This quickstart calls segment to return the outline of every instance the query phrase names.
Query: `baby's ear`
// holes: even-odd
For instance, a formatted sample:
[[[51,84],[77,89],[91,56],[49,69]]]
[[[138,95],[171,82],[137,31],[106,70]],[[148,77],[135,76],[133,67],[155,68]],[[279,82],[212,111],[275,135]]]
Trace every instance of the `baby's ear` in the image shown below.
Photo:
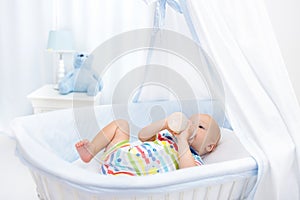
[[[215,149],[216,145],[217,144],[209,144],[206,148],[207,153],[208,152],[211,152]]]

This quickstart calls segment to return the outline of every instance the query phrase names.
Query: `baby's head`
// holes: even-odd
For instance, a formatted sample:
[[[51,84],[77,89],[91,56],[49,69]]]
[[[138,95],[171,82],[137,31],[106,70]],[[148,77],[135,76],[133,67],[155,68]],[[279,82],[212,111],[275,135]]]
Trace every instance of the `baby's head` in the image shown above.
[[[204,114],[196,114],[189,117],[192,122],[193,126],[195,126],[197,132],[194,137],[191,141],[190,146],[195,150],[196,150],[199,155],[204,155],[204,154],[212,152],[216,147],[219,141],[221,136],[220,133],[220,129],[217,123],[210,115]]]

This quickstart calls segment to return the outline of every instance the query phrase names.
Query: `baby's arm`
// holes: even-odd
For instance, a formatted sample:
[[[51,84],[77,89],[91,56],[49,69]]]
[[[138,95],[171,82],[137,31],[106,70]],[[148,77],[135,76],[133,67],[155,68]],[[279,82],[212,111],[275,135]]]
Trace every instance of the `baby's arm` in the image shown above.
[[[167,127],[166,119],[162,119],[162,120],[157,121],[145,127],[139,132],[138,136],[139,138],[142,142],[147,141],[154,141],[156,137],[156,134],[160,131],[166,129]]]
[[[166,129],[173,134],[178,134],[187,127],[188,124],[188,120],[183,113],[179,112],[175,112],[166,118],[159,121],[157,121],[143,128],[139,133],[139,138],[142,142],[147,141],[154,141],[157,133],[162,130]]]
[[[197,166],[197,163],[196,165],[195,160],[190,150],[190,148],[188,143],[185,139],[185,141],[181,140],[178,140],[178,149],[179,163],[179,167],[180,169],[185,168],[196,166]]]
[[[179,167],[180,169],[185,168],[196,166],[198,166],[197,165],[190,149],[190,146],[188,141],[190,137],[190,135],[194,132],[194,128],[190,124],[188,128],[184,130],[181,134],[177,135],[176,134],[177,140],[178,149],[179,163]]]

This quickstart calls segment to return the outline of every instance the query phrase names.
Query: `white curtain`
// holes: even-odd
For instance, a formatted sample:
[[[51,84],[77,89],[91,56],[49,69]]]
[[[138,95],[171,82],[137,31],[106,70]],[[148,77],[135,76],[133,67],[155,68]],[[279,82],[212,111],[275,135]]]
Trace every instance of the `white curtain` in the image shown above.
[[[55,63],[56,56],[46,51],[48,32],[54,29],[64,29],[72,31],[74,38],[75,51],[91,53],[98,45],[116,35],[133,29],[151,27],[152,23],[153,9],[140,0],[128,0],[124,1],[116,0],[79,0],[75,1],[71,0],[50,0],[46,1],[34,0],[2,0],[0,8],[0,91],[1,95],[0,102],[0,130],[6,130],[11,120],[18,116],[32,114],[31,102],[27,99],[27,95],[45,84],[54,83]],[[72,55],[64,55],[65,65],[67,71],[72,69]],[[107,82],[105,88],[110,88],[111,83],[115,77],[109,77]],[[118,68],[117,73],[126,70],[127,65]]]
[[[259,0],[248,0],[244,1],[236,0],[217,1],[191,0],[189,5],[199,37],[205,48],[213,58],[221,75],[225,89],[225,96],[227,112],[233,128],[247,148],[259,163],[259,177],[255,199],[300,199],[300,156],[299,152],[300,144],[300,110],[294,93],[277,43],[268,17],[264,2]]]
[[[2,0],[0,8],[0,95],[0,130],[5,130],[8,126],[10,120],[17,116],[23,115],[31,113],[31,107],[30,103],[26,97],[29,93],[43,84],[51,81],[52,77],[52,69],[46,66],[45,63],[51,61],[51,57],[47,56],[46,51],[45,53],[48,32],[51,28],[52,24],[52,16],[51,1],[27,0],[29,1],[15,0]]]

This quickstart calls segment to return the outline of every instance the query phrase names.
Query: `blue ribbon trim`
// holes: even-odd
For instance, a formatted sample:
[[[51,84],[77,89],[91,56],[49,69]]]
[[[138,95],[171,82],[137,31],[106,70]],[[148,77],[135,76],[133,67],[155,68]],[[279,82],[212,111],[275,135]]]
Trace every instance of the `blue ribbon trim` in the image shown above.
[[[165,18],[166,8],[166,4],[167,4],[177,12],[182,14],[182,10],[178,2],[174,0],[158,0],[156,3],[154,18],[154,22],[153,26],[155,29],[159,29],[164,26]]]
[[[168,5],[177,12],[184,15],[185,20],[192,36],[193,40],[199,45],[200,45],[200,41],[194,26],[190,15],[188,9],[186,2],[186,0],[157,0],[155,9],[153,25],[153,33],[152,33],[150,42],[149,49],[146,62],[146,66],[149,65],[152,55],[153,48],[158,31],[163,27],[165,23],[166,5]],[[143,82],[140,86],[137,93],[134,98],[132,102],[137,103],[139,100],[143,86],[147,76],[147,67],[145,70]]]
[[[166,8],[166,4],[167,4],[173,9],[177,12],[184,15],[185,20],[190,31],[193,39],[196,42],[200,45],[200,41],[194,26],[190,15],[187,7],[186,0],[157,0],[156,3],[154,18],[153,27],[154,27],[154,31],[157,32],[160,28],[164,26],[165,22]]]

